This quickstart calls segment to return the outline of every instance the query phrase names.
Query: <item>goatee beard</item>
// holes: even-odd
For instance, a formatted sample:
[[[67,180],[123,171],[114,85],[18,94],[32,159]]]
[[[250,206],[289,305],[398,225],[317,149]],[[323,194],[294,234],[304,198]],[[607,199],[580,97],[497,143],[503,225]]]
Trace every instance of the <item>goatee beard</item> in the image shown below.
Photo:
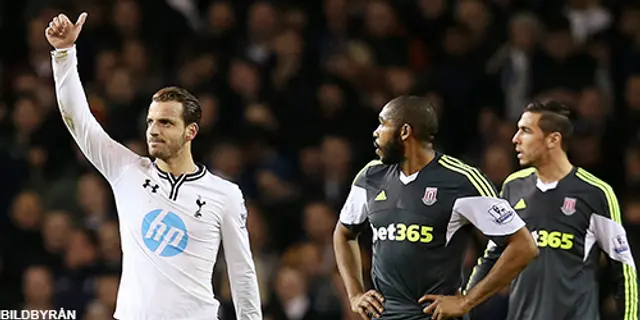
[[[380,160],[385,164],[402,164],[405,160],[404,150],[404,146],[399,136],[399,135],[393,138],[395,139],[387,145],[383,150],[383,155]]]

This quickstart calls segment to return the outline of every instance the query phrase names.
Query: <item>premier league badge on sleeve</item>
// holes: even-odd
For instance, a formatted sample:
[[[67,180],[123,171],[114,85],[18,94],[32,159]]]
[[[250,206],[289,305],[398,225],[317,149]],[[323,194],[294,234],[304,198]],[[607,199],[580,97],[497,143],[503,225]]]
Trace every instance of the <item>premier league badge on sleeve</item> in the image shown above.
[[[496,203],[491,206],[488,211],[490,215],[494,218],[495,223],[500,225],[505,224],[509,222],[514,218],[515,214],[514,210],[510,206],[505,203]]]
[[[613,251],[617,254],[621,254],[629,250],[629,248],[626,237],[625,235],[620,234],[612,238],[613,247]]]

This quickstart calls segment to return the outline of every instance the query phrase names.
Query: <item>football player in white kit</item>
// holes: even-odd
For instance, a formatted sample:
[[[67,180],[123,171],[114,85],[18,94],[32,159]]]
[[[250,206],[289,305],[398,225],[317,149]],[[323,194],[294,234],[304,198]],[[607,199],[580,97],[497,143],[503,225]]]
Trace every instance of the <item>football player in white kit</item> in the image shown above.
[[[55,49],[52,53],[52,65],[59,108],[65,123],[82,152],[108,181],[114,193],[119,217],[123,257],[123,268],[114,317],[122,320],[159,319],[217,319],[219,306],[212,289],[212,275],[220,243],[223,245],[237,319],[246,320],[262,320],[261,305],[255,268],[249,245],[246,223],[247,213],[242,193],[237,185],[211,174],[201,165],[195,163],[191,155],[191,141],[196,137],[201,113],[198,100],[184,89],[174,87],[164,88],[156,93],[148,110],[146,135],[149,153],[155,161],[138,155],[110,138],[91,113],[78,72],[75,42],[88,15],[83,12],[74,25],[63,13],[54,18],[45,31],[46,38]]]

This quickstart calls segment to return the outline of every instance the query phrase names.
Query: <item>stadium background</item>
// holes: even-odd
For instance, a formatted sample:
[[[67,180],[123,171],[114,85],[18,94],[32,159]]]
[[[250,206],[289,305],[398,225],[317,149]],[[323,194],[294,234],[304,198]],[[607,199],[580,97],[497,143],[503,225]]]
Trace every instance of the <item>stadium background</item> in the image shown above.
[[[0,207],[0,308],[5,309],[30,309],[75,308],[86,319],[111,319],[119,277],[120,255],[117,221],[111,192],[103,178],[91,167],[75,147],[58,114],[53,88],[48,45],[42,33],[51,17],[66,11],[73,21],[82,9],[90,14],[78,43],[80,71],[94,114],[114,138],[144,155],[144,117],[153,91],[170,84],[186,87],[200,98],[203,110],[202,128],[194,146],[196,158],[215,173],[239,183],[249,200],[249,227],[267,319],[353,319],[333,259],[331,237],[337,216],[356,171],[374,156],[371,135],[377,124],[377,111],[392,97],[409,93],[428,97],[437,107],[441,121],[437,148],[481,167],[498,187],[509,173],[517,169],[510,139],[521,109],[531,99],[552,97],[568,104],[575,113],[576,132],[571,149],[572,161],[611,183],[621,201],[632,247],[637,250],[640,233],[640,198],[635,190],[640,180],[640,6],[631,1],[579,0],[413,0],[373,1],[365,0],[251,1],[165,0],[26,0],[0,2],[0,79]],[[224,304],[223,319],[234,319],[223,262],[214,275],[215,290]],[[482,237],[470,245],[465,265],[468,273],[484,243]],[[614,315],[607,285],[602,287],[604,320]],[[501,319],[500,308],[488,306],[488,319]],[[491,301],[496,306],[504,304],[504,294]]]

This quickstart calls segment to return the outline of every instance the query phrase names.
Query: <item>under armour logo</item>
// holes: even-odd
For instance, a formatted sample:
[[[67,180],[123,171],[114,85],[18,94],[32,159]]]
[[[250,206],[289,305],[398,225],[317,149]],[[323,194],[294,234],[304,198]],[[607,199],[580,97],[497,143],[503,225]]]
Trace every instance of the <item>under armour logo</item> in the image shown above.
[[[158,186],[157,184],[151,185],[151,181],[150,179],[146,179],[144,184],[142,185],[144,189],[145,188],[150,187],[152,193],[156,193],[158,188],[159,188],[159,184]]]
[[[201,196],[198,195],[198,199],[196,200],[196,204],[199,208],[198,209],[195,213],[195,217],[198,218],[199,218],[202,216],[201,211],[202,207],[207,203],[204,201],[202,201]]]

